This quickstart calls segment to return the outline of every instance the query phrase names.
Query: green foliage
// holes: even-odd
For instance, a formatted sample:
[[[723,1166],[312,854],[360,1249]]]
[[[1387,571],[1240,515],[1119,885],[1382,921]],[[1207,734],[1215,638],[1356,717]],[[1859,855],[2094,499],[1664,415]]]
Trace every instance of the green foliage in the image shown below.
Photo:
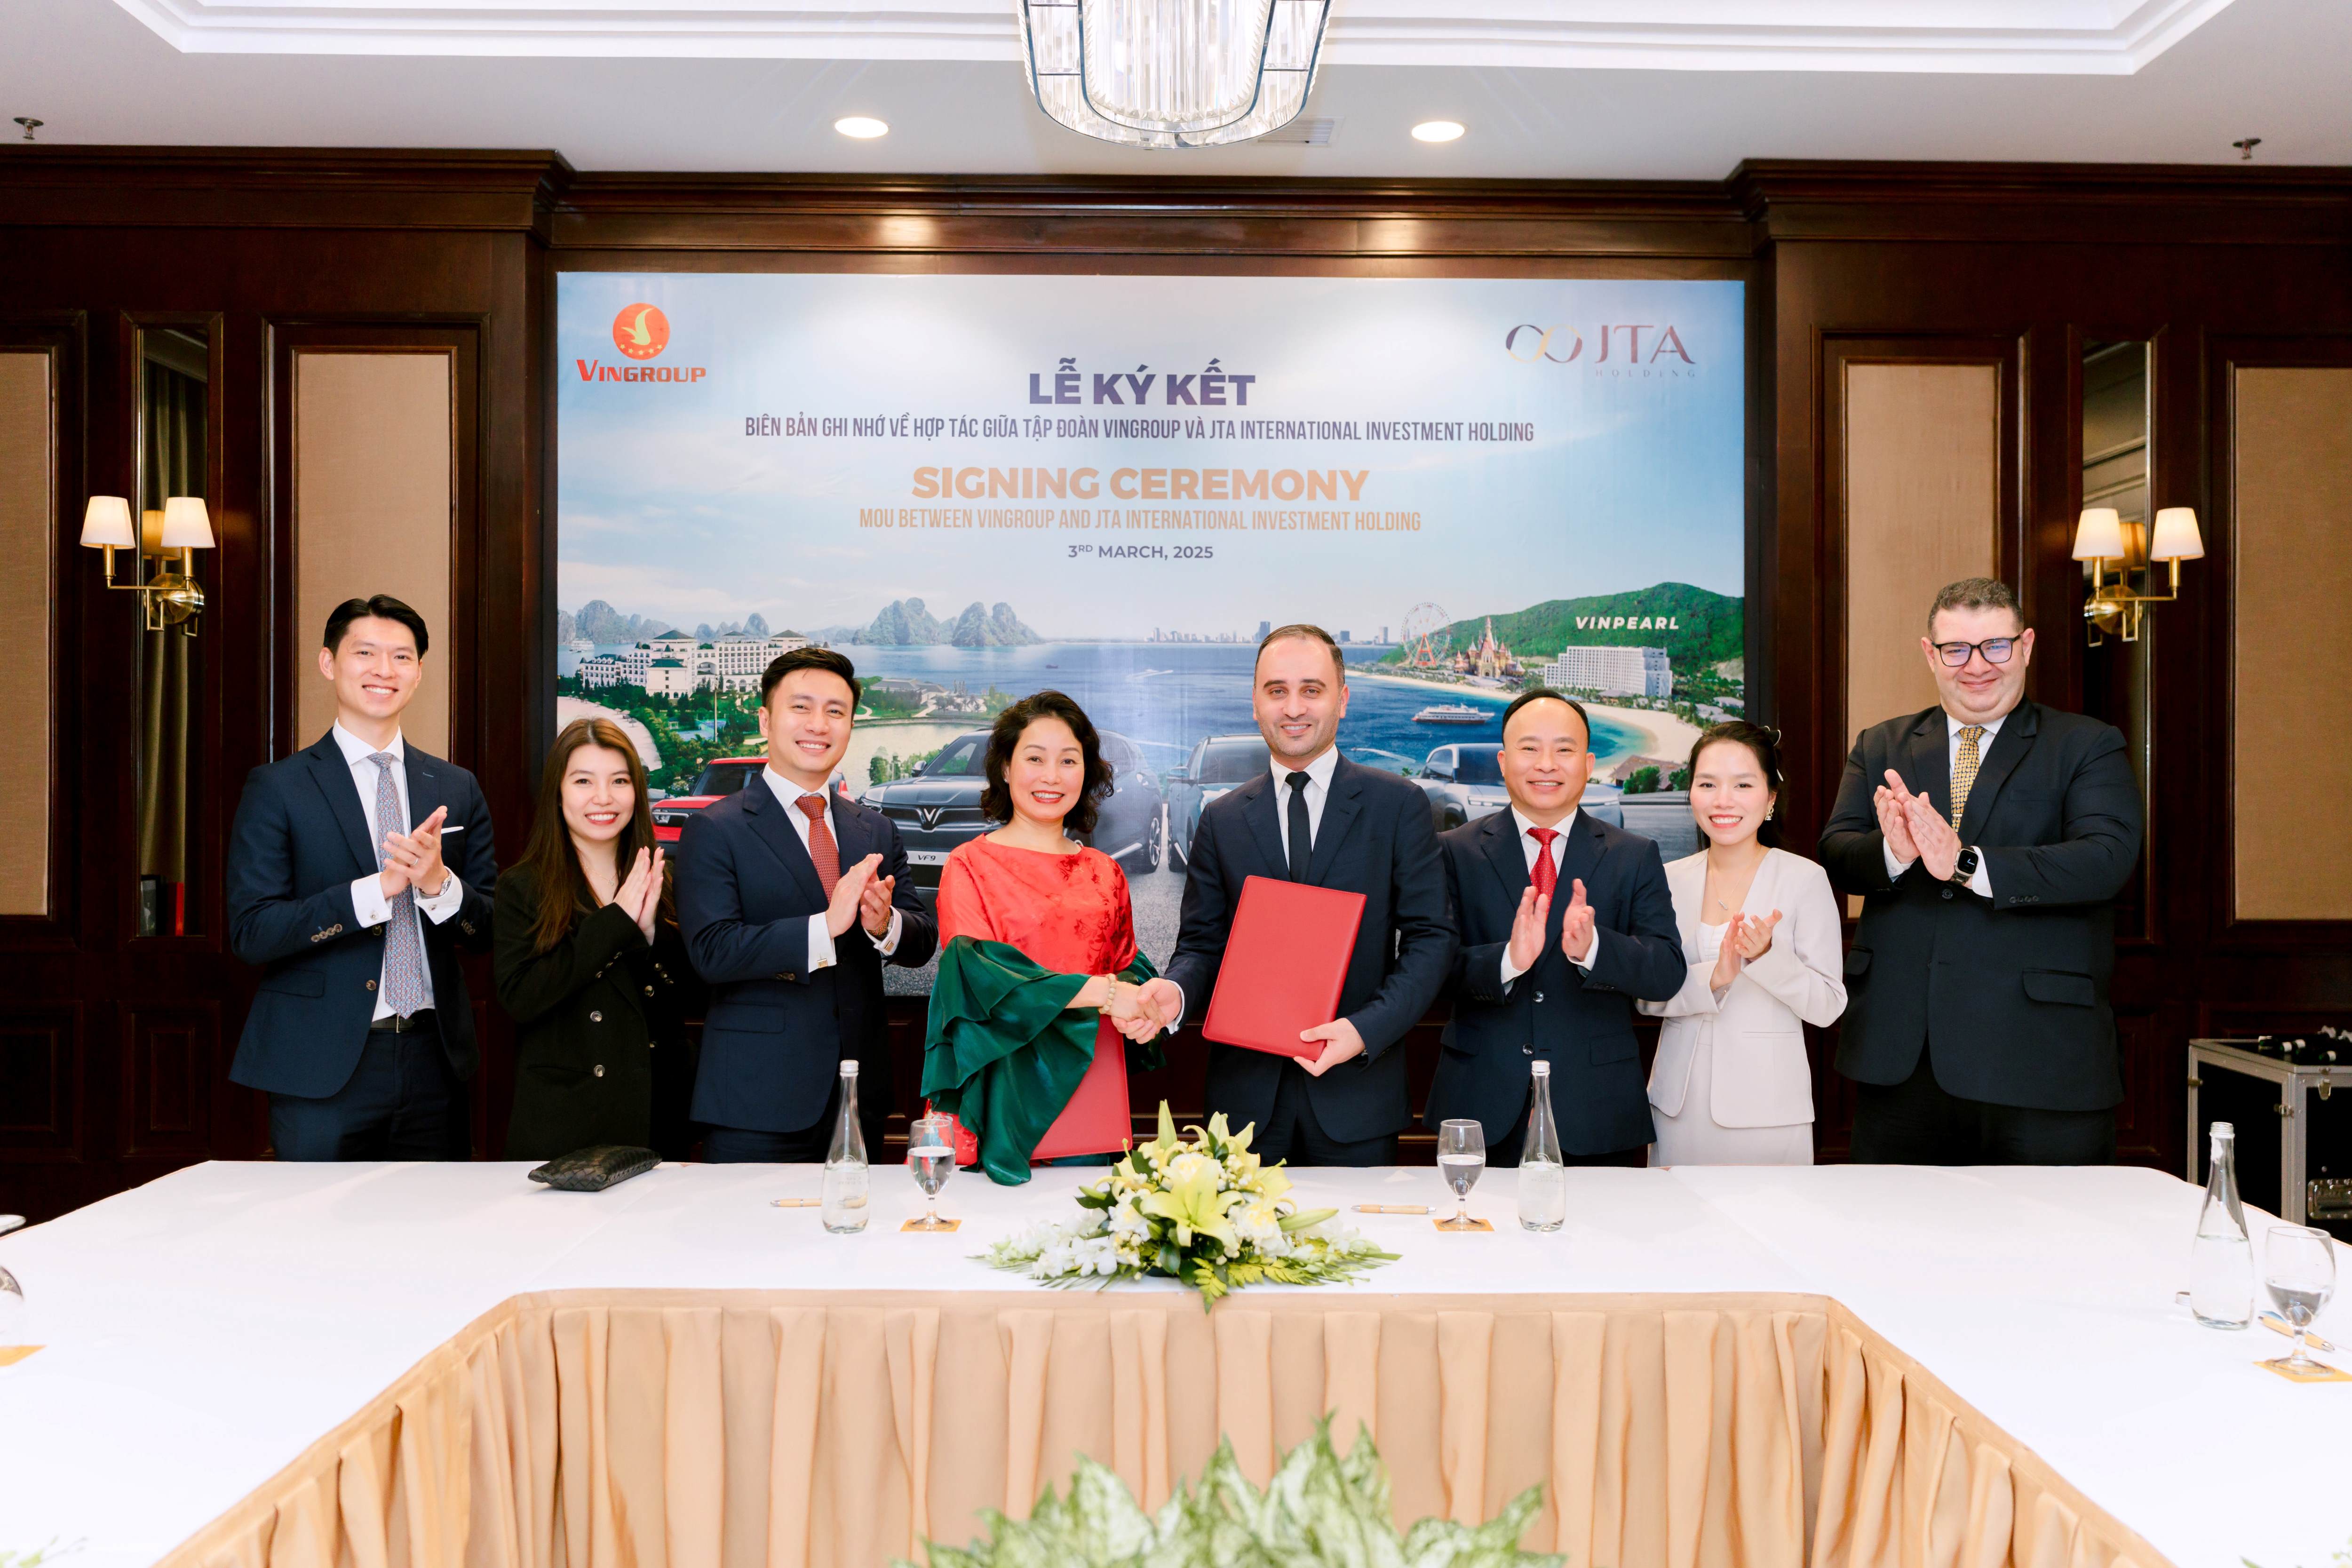
[[[1680,686],[1704,667],[1744,656],[1743,600],[1682,583],[1663,583],[1643,590],[1541,603],[1516,612],[1492,616],[1495,634],[1531,672],[1567,646],[1660,646],[1667,651]],[[1578,627],[1577,619],[1622,618],[1665,617],[1677,623],[1674,630]],[[1464,647],[1484,635],[1486,615],[1455,622],[1449,627],[1454,647]],[[1386,654],[1381,662],[1401,662],[1409,649]]]
[[[1109,1468],[1082,1458],[1066,1500],[1048,1488],[1026,1521],[990,1512],[987,1537],[967,1549],[929,1545],[931,1568],[1556,1568],[1564,1557],[1518,1551],[1516,1542],[1540,1504],[1539,1486],[1518,1496],[1496,1519],[1475,1528],[1439,1519],[1423,1520],[1401,1538],[1393,1526],[1387,1474],[1367,1432],[1344,1457],[1335,1450],[1326,1419],[1314,1437],[1291,1449],[1262,1493],[1244,1475],[1228,1442],[1221,1445],[1194,1488],[1183,1488],[1156,1515],[1147,1514]]]
[[[2347,1542],[2347,1546],[2332,1553],[2330,1560],[2335,1568],[2352,1568],[2352,1542]],[[2244,1568],[2260,1568],[2259,1564],[2254,1563],[2251,1559],[2242,1557],[2241,1562]],[[5,1568],[5,1564],[0,1564],[0,1568]]]
[[[61,1548],[54,1538],[42,1546],[26,1551],[0,1549],[0,1568],[40,1568],[41,1563],[51,1563],[79,1549],[84,1542],[77,1542]]]
[[[1656,793],[1661,787],[1659,769],[1654,765],[1645,765],[1637,769],[1624,780],[1622,785],[1622,792],[1627,795]]]

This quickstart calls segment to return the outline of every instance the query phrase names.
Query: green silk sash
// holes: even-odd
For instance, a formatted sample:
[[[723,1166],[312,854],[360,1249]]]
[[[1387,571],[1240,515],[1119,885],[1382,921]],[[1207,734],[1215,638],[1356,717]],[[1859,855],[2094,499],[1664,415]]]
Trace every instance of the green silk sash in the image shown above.
[[[980,1167],[1000,1185],[1026,1183],[1034,1149],[1068,1102],[1094,1058],[1100,1014],[1090,1008],[1073,1009],[1067,1005],[1092,976],[1058,973],[1042,967],[1008,943],[956,936],[940,952],[929,1011],[921,1092],[937,1110],[953,1114],[978,1141]],[[1118,978],[1136,984],[1156,977],[1157,970],[1140,950]],[[1157,1042],[1130,1050],[1130,1065],[1147,1070],[1163,1064]]]

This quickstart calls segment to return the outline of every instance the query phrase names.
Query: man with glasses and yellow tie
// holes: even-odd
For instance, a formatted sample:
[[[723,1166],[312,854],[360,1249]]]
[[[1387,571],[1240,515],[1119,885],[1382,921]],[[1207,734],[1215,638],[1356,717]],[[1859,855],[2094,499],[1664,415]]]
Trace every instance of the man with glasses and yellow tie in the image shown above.
[[[1941,697],[1938,707],[1871,726],[1856,739],[1818,853],[1837,889],[1865,900],[1846,966],[1849,996],[1836,1066],[1859,1087],[1851,1156],[1858,1163],[2075,1164],[2110,1162],[2122,1091],[2108,987],[2114,955],[2111,903],[2137,862],[2142,829],[2142,801],[2120,731],[2022,698],[2034,637],[2005,583],[1973,577],[1938,593],[1921,645]]]

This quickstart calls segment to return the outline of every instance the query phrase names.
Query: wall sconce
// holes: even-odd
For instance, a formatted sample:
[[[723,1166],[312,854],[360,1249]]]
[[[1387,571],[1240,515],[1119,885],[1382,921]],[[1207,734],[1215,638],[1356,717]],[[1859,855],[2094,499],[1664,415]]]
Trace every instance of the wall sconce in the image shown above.
[[[2181,560],[2201,558],[2205,552],[2194,509],[2179,507],[2158,510],[2152,530],[2138,521],[2126,521],[2114,508],[2086,508],[2080,513],[2072,558],[2089,563],[2090,595],[2084,607],[2090,646],[2099,646],[2110,634],[2126,642],[2138,640],[2145,605],[2174,601],[2179,595]],[[2153,562],[2166,562],[2169,580],[2165,592],[2153,592]]]
[[[196,620],[206,601],[194,575],[194,551],[213,548],[215,542],[205,500],[193,496],[167,499],[158,531],[143,541],[125,498],[95,495],[88,500],[80,543],[103,552],[106,587],[128,589],[141,594],[146,629],[157,632],[177,625],[188,637],[196,635]],[[117,583],[115,551],[130,549],[163,558],[177,552],[176,571],[170,563],[150,579],[142,568],[139,581]]]

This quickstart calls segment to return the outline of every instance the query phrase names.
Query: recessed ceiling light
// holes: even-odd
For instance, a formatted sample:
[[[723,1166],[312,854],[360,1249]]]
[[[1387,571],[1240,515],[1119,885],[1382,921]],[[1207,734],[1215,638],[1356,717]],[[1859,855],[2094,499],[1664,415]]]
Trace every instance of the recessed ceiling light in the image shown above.
[[[1465,133],[1465,127],[1459,122],[1439,120],[1419,123],[1412,128],[1412,134],[1415,139],[1427,142],[1446,142],[1460,139]]]
[[[850,116],[835,121],[834,128],[840,134],[856,139],[875,139],[887,134],[889,128],[886,122],[878,119],[864,116]]]

